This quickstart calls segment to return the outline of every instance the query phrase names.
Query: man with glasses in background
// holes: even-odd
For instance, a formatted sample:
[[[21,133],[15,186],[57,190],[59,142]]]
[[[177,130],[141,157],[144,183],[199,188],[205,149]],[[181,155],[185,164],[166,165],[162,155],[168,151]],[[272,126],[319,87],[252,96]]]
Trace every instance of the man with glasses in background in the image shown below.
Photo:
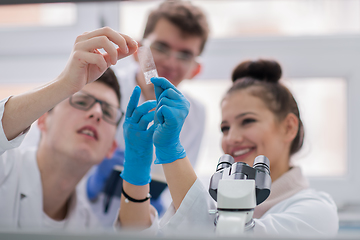
[[[115,138],[117,127],[123,115],[120,109],[120,93],[118,81],[114,73],[108,67],[116,64],[117,60],[130,55],[138,49],[136,41],[109,28],[101,28],[78,36],[66,67],[56,79],[42,86],[31,91],[4,99],[0,103],[0,229],[53,229],[57,230],[68,229],[74,230],[93,229],[101,226],[97,219],[93,214],[83,193],[84,185],[79,184],[91,167],[98,164],[106,157],[111,157],[117,145]],[[31,148],[19,147],[31,125],[36,120],[41,133],[41,137],[38,146]],[[105,53],[100,53],[98,49],[104,49]]]
[[[203,50],[208,37],[209,31],[206,17],[202,10],[187,1],[165,1],[149,14],[141,43],[150,47],[159,77],[164,77],[177,87],[185,79],[192,79],[200,72],[201,68],[199,57]],[[124,158],[124,142],[122,124],[121,122],[116,138],[119,144],[119,146],[112,159],[106,159],[94,170],[87,183],[88,196],[92,203],[92,207],[96,215],[100,218],[102,223],[106,226],[112,226],[112,220],[117,212],[120,200],[121,186],[117,181],[119,174],[111,172],[114,165],[123,164]],[[197,159],[205,125],[205,108],[200,102],[185,94],[191,105],[189,114],[184,124],[180,137],[182,143],[194,168]],[[128,101],[133,90],[136,85],[140,86],[141,90],[140,103],[149,100],[155,100],[154,88],[153,84],[146,84],[144,76],[137,63],[135,66],[125,69],[116,72],[120,83],[123,100],[121,108],[126,109]],[[163,208],[167,208],[171,201],[169,192],[165,191],[161,199],[151,199],[151,203],[155,206],[161,216]],[[152,175],[163,175],[163,171],[161,165],[152,165]],[[113,195],[109,208],[109,194]],[[134,57],[136,62],[138,62],[137,54],[135,52]],[[113,191],[117,187],[116,193]],[[105,191],[105,196],[101,191]],[[164,203],[160,203],[162,199]]]

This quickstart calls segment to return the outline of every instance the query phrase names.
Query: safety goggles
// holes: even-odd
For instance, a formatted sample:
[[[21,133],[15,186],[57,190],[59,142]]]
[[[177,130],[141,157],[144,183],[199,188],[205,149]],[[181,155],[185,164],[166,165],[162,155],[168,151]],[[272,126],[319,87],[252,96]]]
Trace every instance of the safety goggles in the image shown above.
[[[182,65],[187,66],[191,63],[196,59],[196,57],[192,52],[186,51],[176,51],[174,50],[169,46],[166,43],[155,41],[150,44],[150,48],[155,59],[167,59],[173,55],[177,61],[181,63]]]
[[[83,110],[86,111],[90,109],[97,103],[99,103],[101,107],[103,120],[113,125],[118,125],[122,118],[124,114],[124,113],[121,109],[114,106],[104,101],[100,100],[89,94],[84,92],[78,92],[74,94],[69,98],[70,105],[77,109]]]

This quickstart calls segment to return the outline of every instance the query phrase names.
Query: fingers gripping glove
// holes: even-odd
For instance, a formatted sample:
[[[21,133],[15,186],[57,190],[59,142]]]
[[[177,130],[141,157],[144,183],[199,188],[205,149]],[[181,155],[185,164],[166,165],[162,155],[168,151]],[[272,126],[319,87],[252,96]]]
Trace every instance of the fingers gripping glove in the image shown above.
[[[184,158],[186,156],[186,152],[180,142],[180,133],[185,120],[189,112],[190,104],[180,91],[165,78],[152,78],[151,80],[154,85],[157,102],[154,124],[156,127],[153,138],[155,147],[156,157],[155,164],[164,164],[173,162],[178,159]]]
[[[128,105],[123,126],[125,145],[125,154],[124,169],[120,176],[128,182],[135,185],[147,185],[151,180],[150,174],[153,155],[153,135],[155,127],[154,125],[148,128],[149,123],[154,120],[154,116],[155,112],[150,110],[156,107],[156,100],[148,101],[137,107],[141,92],[141,90],[137,85],[133,92]]]

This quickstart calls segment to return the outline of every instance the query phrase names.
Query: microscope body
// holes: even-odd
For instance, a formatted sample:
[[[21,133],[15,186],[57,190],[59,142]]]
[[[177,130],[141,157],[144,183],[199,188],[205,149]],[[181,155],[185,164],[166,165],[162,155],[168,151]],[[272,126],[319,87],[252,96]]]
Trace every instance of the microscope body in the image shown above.
[[[209,193],[217,203],[217,213],[218,215],[215,221],[216,227],[216,234],[222,236],[237,235],[242,233],[247,229],[254,227],[253,216],[254,208],[268,197],[270,193],[271,181],[269,167],[269,161],[266,157],[261,155],[255,158],[254,167],[251,167],[245,163],[241,162],[234,163],[234,159],[229,155],[225,154],[219,160],[216,172],[215,172],[210,181]]]

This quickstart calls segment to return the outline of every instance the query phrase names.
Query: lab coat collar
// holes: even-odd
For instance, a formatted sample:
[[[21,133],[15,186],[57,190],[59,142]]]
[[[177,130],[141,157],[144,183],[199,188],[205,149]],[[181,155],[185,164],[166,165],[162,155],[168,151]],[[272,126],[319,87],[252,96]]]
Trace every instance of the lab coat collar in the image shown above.
[[[270,196],[262,203],[255,208],[254,213],[254,218],[259,218],[267,211],[272,207],[278,203],[284,200],[309,187],[309,184],[307,180],[303,175],[300,167],[292,167],[290,170],[281,176],[277,180],[272,183]]]

